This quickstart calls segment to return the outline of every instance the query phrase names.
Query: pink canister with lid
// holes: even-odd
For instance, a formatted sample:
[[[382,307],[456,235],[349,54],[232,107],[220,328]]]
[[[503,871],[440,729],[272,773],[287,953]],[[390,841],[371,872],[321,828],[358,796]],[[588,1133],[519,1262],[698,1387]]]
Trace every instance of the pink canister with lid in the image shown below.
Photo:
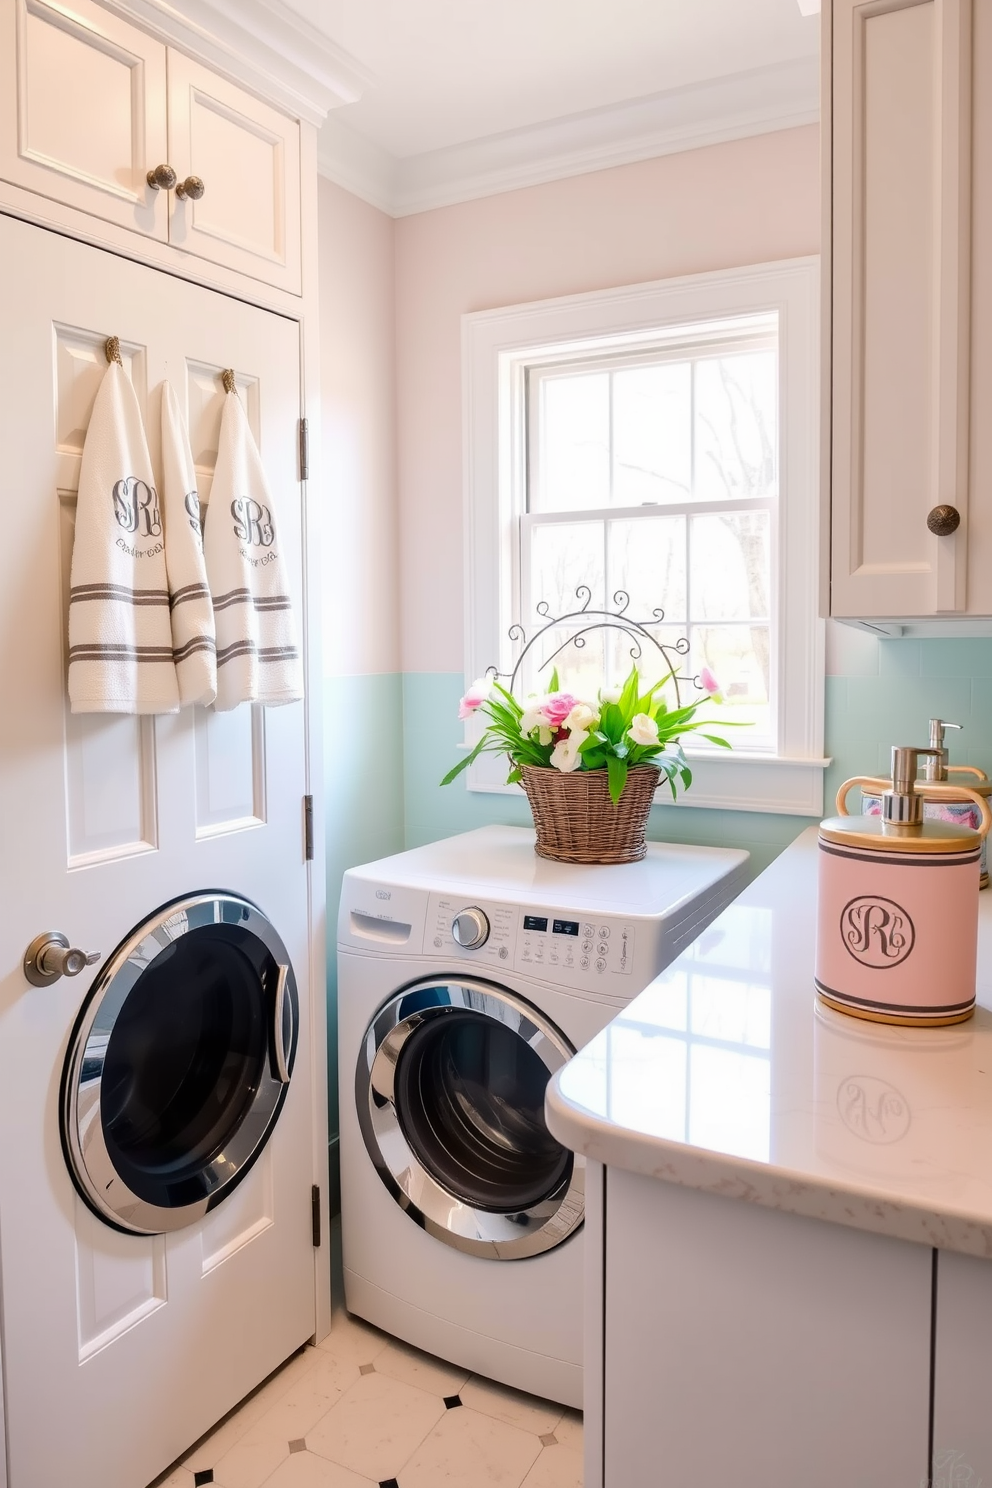
[[[815,980],[818,997],[838,1010],[875,1021],[929,1026],[963,1021],[975,1011],[980,847],[992,821],[987,801],[974,792],[982,818],[980,830],[941,821],[923,820],[923,782],[916,783],[919,756],[930,751],[899,747],[892,750],[892,785],[883,792],[881,816],[847,816],[846,795],[854,785],[877,786],[879,782],[855,778],[844,783],[837,797],[839,816],[823,821],[820,830],[818,923]],[[959,800],[970,791],[959,785],[945,787],[925,782],[928,798],[946,791]]]

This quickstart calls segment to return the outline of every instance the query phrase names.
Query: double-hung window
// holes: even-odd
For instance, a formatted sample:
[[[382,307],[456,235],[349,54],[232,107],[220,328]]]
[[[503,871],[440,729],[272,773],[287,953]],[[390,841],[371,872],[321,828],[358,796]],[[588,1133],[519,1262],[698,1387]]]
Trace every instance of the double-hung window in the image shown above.
[[[471,680],[492,664],[509,672],[521,650],[518,625],[529,639],[549,616],[559,620],[529,653],[519,684],[524,692],[546,690],[549,672],[541,663],[558,650],[563,678],[578,696],[621,681],[631,665],[631,638],[619,627],[588,629],[592,611],[619,613],[646,623],[678,664],[683,702],[700,698],[693,681],[708,667],[724,692],[721,704],[704,703],[706,717],[731,725],[732,756],[687,735],[696,782],[683,803],[814,815],[822,809],[822,624],[816,619],[818,505],[817,414],[818,262],[799,260],[466,316],[464,322],[468,592],[466,673]],[[501,762],[484,757],[471,768],[469,788],[500,789]],[[649,681],[666,666],[652,646],[642,644],[638,665]]]

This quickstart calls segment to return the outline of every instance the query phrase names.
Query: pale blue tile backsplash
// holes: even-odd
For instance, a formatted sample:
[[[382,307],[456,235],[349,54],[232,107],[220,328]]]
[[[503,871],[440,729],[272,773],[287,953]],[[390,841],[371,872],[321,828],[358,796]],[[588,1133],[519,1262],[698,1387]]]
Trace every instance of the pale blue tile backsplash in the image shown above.
[[[328,928],[332,1135],[336,1130],[334,925],[342,872],[346,867],[487,823],[531,824],[524,798],[467,792],[462,781],[442,789],[437,782],[458,758],[462,731],[456,715],[464,683],[461,672],[332,678],[325,685],[325,735],[328,877]],[[852,775],[887,773],[891,744],[927,744],[927,721],[934,714],[964,725],[964,733],[949,735],[952,762],[977,764],[992,774],[992,640],[881,640],[869,633],[836,624],[829,626],[825,753],[833,758],[825,780],[825,814],[831,814],[839,782]],[[811,820],[794,816],[654,807],[648,834],[655,839],[741,847],[751,851],[753,873],[761,871]]]

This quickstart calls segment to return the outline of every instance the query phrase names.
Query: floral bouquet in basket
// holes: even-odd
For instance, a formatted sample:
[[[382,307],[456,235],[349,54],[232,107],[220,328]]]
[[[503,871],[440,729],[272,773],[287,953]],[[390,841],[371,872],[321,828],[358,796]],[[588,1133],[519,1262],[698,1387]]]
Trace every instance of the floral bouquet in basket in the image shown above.
[[[495,679],[479,679],[462,698],[458,717],[466,719],[478,710],[488,718],[488,726],[473,750],[445,775],[441,785],[449,784],[483,752],[506,753],[509,763],[508,784],[522,781],[525,768],[535,767],[564,773],[606,771],[610,798],[616,807],[624,790],[630,769],[646,765],[656,768],[667,780],[675,799],[677,779],[688,789],[693,777],[679,741],[684,733],[712,728],[713,721],[697,720],[694,715],[703,700],[669,709],[661,689],[675,677],[672,671],[645,690],[635,666],[620,689],[602,687],[594,700],[583,700],[560,688],[557,670],[552,673],[549,693],[520,701]],[[714,702],[722,701],[717,682],[707,667],[702,668],[697,686]],[[730,743],[713,733],[702,732],[700,737],[727,749]]]

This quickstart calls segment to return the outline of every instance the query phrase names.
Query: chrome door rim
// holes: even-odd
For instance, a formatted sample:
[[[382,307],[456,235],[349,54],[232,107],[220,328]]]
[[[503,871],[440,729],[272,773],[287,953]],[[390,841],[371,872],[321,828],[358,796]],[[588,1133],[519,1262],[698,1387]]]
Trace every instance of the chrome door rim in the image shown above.
[[[585,1158],[575,1153],[570,1170],[555,1189],[536,1205],[509,1215],[474,1207],[449,1192],[421,1162],[403,1132],[395,1105],[394,1077],[398,1056],[411,1034],[429,1020],[455,1008],[485,1016],[512,1029],[534,1051],[552,1076],[575,1054],[564,1038],[533,1006],[502,987],[464,976],[438,977],[421,980],[393,995],[376,1014],[364,1037],[356,1071],[356,1102],[359,1122],[368,1152],[384,1186],[416,1223],[441,1242],[471,1254],[500,1260],[521,1259],[541,1254],[562,1243],[583,1223]]]
[[[101,1116],[101,1082],[112,1030],[129,994],[157,955],[192,930],[223,923],[222,905],[238,909],[237,925],[258,937],[280,967],[287,967],[283,996],[292,1009],[292,1035],[285,1061],[287,1076],[291,1075],[296,1053],[299,1020],[297,984],[287,949],[271,922],[257,906],[237,894],[218,890],[198,892],[167,904],[139,924],[113,953],[94,981],[74,1027],[63,1071],[60,1107],[62,1144],[71,1176],[85,1202],[110,1226],[130,1233],[159,1234],[190,1226],[218,1205],[246,1175],[270,1138],[290,1084],[266,1068],[254,1101],[232,1138],[203,1171],[211,1192],[195,1203],[169,1207],[155,1205],[133,1193],[116,1169],[106,1143]]]

